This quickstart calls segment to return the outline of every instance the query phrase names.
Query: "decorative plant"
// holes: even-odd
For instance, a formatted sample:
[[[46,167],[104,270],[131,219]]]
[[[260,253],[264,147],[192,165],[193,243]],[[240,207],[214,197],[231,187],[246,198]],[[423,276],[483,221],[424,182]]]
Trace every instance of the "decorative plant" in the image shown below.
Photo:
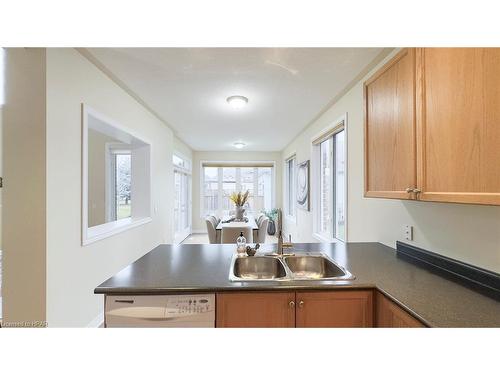
[[[245,193],[239,192],[238,193],[234,192],[229,196],[229,199],[237,206],[242,206],[247,202],[249,195],[249,191],[248,189]]]
[[[264,214],[268,217],[270,221],[276,221],[277,219],[278,214],[278,210],[276,208],[269,211],[264,211]]]

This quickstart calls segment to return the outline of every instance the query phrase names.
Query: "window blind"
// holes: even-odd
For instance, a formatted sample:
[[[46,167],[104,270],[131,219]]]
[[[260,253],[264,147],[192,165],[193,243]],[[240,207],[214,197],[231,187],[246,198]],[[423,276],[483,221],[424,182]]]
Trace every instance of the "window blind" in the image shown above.
[[[342,121],[336,125],[332,128],[323,133],[312,141],[313,145],[317,145],[321,143],[331,137],[335,134],[340,132],[340,131],[344,130],[344,121]]]

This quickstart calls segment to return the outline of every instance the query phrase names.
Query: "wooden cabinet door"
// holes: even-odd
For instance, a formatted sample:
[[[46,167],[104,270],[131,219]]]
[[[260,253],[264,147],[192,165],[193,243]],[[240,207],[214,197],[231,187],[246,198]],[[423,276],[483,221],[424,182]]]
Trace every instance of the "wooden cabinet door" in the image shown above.
[[[500,48],[425,48],[417,50],[417,71],[419,76],[417,80],[417,148],[418,160],[417,187],[422,191],[418,196],[420,200],[486,204],[500,204]]]
[[[426,326],[413,317],[397,305],[391,301],[380,292],[376,292],[376,309],[375,326],[382,328],[422,328]]]
[[[406,189],[412,189],[416,187],[416,153],[415,94],[415,49],[409,48],[401,51],[369,79],[364,86],[365,130],[365,197],[374,197],[408,199],[414,199],[414,194]]]
[[[329,291],[325,292],[296,292],[296,326],[301,328],[314,327],[373,327],[373,314],[372,291]]]
[[[227,293],[218,293],[216,296],[216,327],[250,328],[271,327],[277,328],[282,327],[295,327],[295,292],[229,292]]]

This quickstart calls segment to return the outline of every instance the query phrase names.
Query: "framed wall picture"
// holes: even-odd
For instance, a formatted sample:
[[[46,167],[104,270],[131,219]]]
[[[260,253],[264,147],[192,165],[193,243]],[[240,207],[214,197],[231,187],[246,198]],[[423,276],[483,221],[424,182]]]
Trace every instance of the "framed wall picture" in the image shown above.
[[[310,184],[309,180],[310,176],[310,162],[311,161],[307,160],[297,165],[297,203],[298,207],[308,211],[310,210]]]

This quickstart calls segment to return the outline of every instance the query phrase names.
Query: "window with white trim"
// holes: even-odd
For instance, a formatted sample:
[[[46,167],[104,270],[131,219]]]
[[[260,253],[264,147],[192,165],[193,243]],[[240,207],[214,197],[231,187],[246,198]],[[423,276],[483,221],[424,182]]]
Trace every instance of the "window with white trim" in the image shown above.
[[[273,189],[274,181],[274,167],[265,165],[238,165],[234,164],[225,166],[219,166],[207,164],[202,166],[202,204],[201,217],[212,214],[216,215],[220,217],[227,216],[234,210],[234,205],[229,198],[230,194],[234,192],[244,192],[249,190],[249,197],[246,207],[248,213],[256,214],[262,211],[267,211],[273,209],[274,193]]]
[[[315,218],[314,223],[314,232],[317,237],[323,240],[330,240],[339,239],[345,242],[346,234],[346,169],[345,146],[345,136],[344,121],[313,141],[313,148],[315,164],[315,185],[314,194],[315,198],[314,211]]]
[[[295,201],[296,201],[295,193],[296,177],[296,156],[294,155],[286,160],[285,165],[285,212],[287,216],[291,217],[295,217],[296,207]]]
[[[82,245],[86,245],[151,221],[151,203],[150,144],[134,136],[119,124],[95,111],[86,105],[82,105]]]
[[[110,189],[109,193],[111,198],[109,201],[109,219],[113,221],[131,217],[131,154],[130,150],[116,150],[110,149],[110,156],[108,160],[111,162],[110,169],[112,176],[108,189]]]

